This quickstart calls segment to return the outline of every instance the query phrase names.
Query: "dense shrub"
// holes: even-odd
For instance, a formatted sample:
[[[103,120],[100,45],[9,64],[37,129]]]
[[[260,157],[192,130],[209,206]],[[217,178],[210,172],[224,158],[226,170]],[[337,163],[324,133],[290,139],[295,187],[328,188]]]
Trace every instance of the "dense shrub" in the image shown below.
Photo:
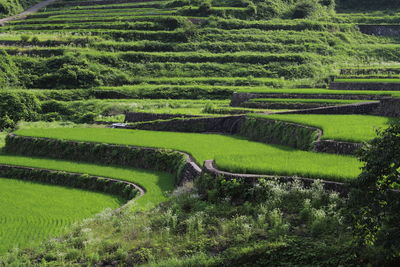
[[[41,108],[40,103],[35,95],[31,93],[25,92],[16,92],[0,91],[0,130],[6,128],[12,128],[17,121],[24,120],[31,120],[36,119]]]
[[[11,58],[4,50],[0,49],[0,87],[9,87],[14,86],[19,84],[18,77],[18,69],[15,64]]]
[[[400,195],[398,190],[400,186],[400,122],[396,121],[387,129],[379,132],[379,136],[368,143],[360,152],[360,160],[365,164],[362,169],[362,173],[354,185],[354,189],[351,195],[349,205],[349,217],[352,224],[355,235],[358,239],[360,246],[365,248],[366,254],[371,257],[374,265],[396,265],[400,260]]]

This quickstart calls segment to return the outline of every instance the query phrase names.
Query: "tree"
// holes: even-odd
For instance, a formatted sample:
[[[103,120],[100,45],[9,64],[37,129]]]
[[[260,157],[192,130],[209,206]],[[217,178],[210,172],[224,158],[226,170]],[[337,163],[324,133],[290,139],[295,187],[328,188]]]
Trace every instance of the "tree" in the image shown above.
[[[7,128],[12,128],[15,124],[17,122],[21,120],[32,120],[36,118],[38,113],[41,108],[40,102],[34,94],[26,92],[13,92],[8,91],[4,92],[0,92],[0,130]]]
[[[9,87],[13,86],[18,85],[18,79],[17,77],[18,73],[18,69],[11,58],[10,57],[5,51],[0,49],[0,87]]]
[[[354,232],[360,245],[365,248],[375,248],[371,251],[380,252],[374,257],[380,257],[380,261],[384,261],[386,263],[400,261],[400,192],[396,191],[400,188],[400,122],[396,121],[391,124],[389,128],[378,132],[378,137],[369,142],[360,152],[360,159],[364,164],[361,175],[355,183],[349,199],[350,214],[349,214]]]

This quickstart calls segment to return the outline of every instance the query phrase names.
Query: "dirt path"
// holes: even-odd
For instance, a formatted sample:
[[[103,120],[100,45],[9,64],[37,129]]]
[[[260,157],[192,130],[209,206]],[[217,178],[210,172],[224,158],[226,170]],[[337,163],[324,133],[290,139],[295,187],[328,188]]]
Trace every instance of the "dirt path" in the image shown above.
[[[3,26],[8,22],[19,19],[23,19],[32,14],[37,12],[48,5],[59,0],[48,0],[41,2],[31,7],[23,12],[19,14],[1,19],[0,20],[0,26]]]

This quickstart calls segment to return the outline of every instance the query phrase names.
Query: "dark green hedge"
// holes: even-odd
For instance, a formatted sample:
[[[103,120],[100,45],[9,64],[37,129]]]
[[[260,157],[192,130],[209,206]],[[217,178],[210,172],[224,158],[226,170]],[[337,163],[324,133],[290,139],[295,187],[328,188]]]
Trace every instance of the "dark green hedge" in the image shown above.
[[[249,115],[241,126],[239,134],[252,140],[264,142],[271,144],[276,144],[290,146],[298,149],[307,150],[313,150],[315,141],[317,140],[318,130],[313,128],[300,126],[296,124],[256,117]]]
[[[4,149],[7,153],[11,153],[29,156],[33,156],[48,157],[67,160],[80,161],[103,164],[127,166],[137,168],[141,168],[168,172],[176,175],[178,183],[184,167],[188,158],[185,154],[170,150],[154,149],[119,145],[115,145],[87,142],[81,142],[62,140],[28,137],[12,135],[8,135],[6,139],[6,144]]]
[[[82,189],[107,193],[120,196],[128,200],[132,199],[137,196],[139,192],[134,185],[125,182],[94,176],[90,176],[86,174],[71,173],[59,171],[21,167],[14,166],[0,165],[0,176],[8,178],[32,181],[56,185],[65,186]]]

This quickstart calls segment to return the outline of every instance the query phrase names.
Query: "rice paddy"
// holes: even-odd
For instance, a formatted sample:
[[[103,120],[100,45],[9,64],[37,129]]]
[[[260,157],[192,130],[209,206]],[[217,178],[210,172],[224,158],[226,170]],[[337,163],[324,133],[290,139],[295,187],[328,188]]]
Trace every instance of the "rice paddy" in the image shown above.
[[[306,125],[315,127],[323,130],[323,134],[322,139],[338,140],[342,141],[363,142],[368,141],[376,137],[376,130],[386,128],[389,124],[391,119],[386,117],[363,115],[317,115],[279,114],[274,115],[251,115],[273,119],[282,120]]]
[[[121,199],[113,196],[87,191],[51,185],[40,184],[24,181],[2,178],[0,180],[0,254],[15,247],[25,247],[29,245],[34,245],[51,237],[57,236],[65,232],[66,229],[74,223],[79,222],[100,212],[107,208],[113,209],[119,206],[123,203]]]
[[[230,136],[214,134],[202,134],[146,131],[138,130],[126,130],[102,128],[98,129],[84,128],[62,129],[22,129],[15,133],[19,135],[70,140],[141,146],[148,147],[172,149],[186,152],[192,155],[201,166],[204,160],[215,159],[219,168],[234,172],[289,175],[294,175],[343,181],[357,177],[360,172],[360,163],[355,157],[309,152],[297,150],[288,147],[271,145],[253,142],[237,136]]]

